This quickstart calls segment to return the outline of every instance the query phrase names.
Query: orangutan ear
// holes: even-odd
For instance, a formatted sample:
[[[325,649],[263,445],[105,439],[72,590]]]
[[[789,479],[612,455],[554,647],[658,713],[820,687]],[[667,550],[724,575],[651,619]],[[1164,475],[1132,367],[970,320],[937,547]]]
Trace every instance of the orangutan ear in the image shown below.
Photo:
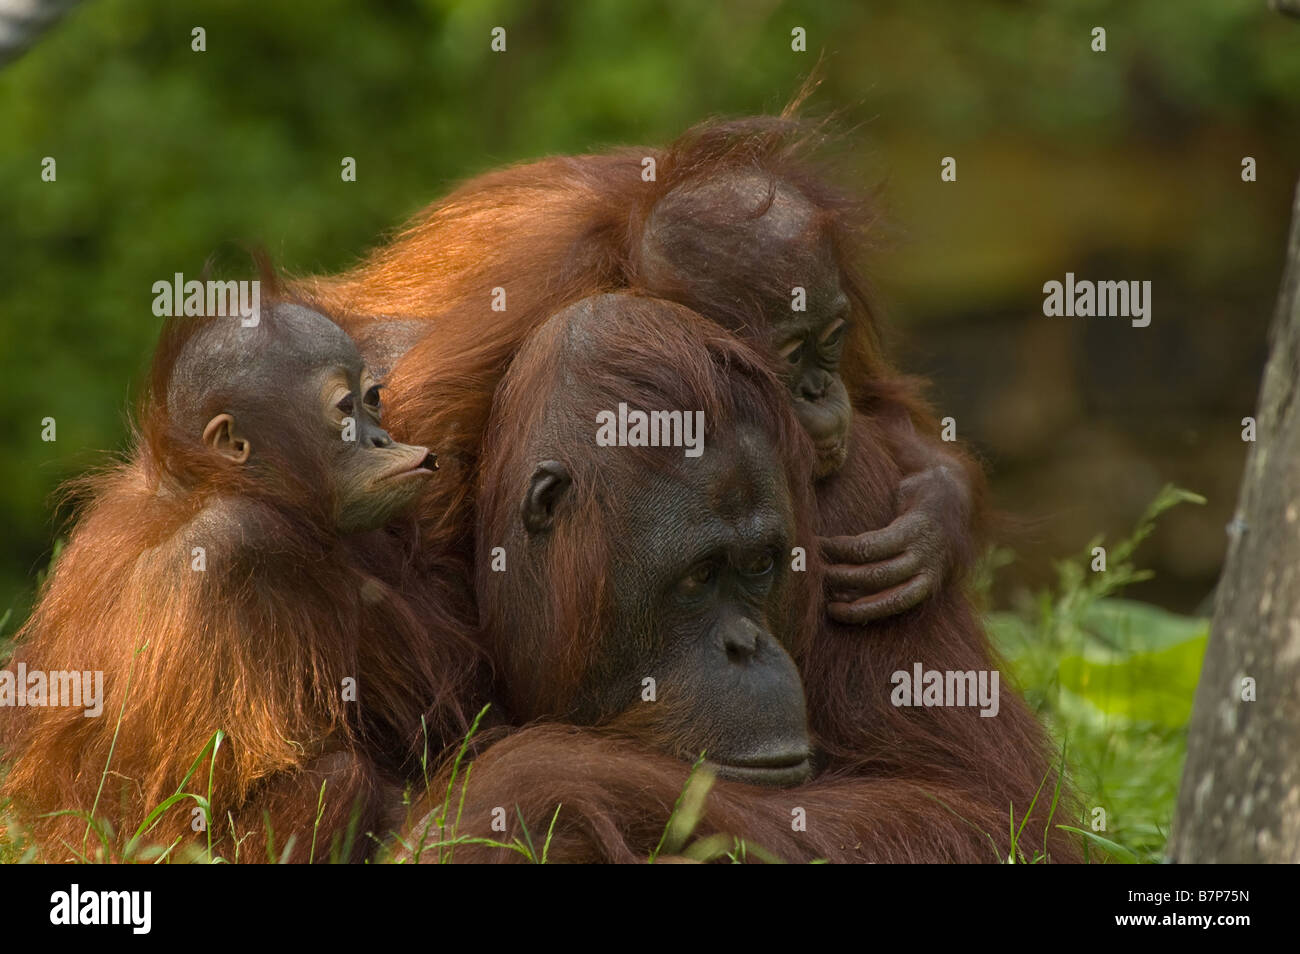
[[[247,460],[251,452],[251,446],[247,440],[236,435],[234,417],[227,413],[222,413],[213,417],[205,427],[202,438],[204,444],[217,453],[236,463],[242,464]]]
[[[530,535],[548,531],[553,524],[555,511],[571,485],[571,478],[566,466],[557,461],[542,461],[537,465],[521,503],[521,515],[524,526]]]

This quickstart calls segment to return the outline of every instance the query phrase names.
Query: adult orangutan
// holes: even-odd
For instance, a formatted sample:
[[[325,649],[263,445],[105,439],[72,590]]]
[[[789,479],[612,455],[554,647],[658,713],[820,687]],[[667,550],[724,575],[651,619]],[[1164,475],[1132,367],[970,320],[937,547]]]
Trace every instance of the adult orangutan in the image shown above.
[[[470,578],[474,480],[492,393],[526,336],[560,306],[594,290],[631,286],[686,304],[748,340],[782,367],[793,408],[815,443],[819,529],[826,558],[829,623],[801,658],[813,724],[830,751],[849,761],[888,761],[911,740],[928,746],[949,716],[933,713],[911,714],[894,729],[869,716],[896,713],[887,703],[890,673],[918,662],[953,660],[963,671],[990,654],[959,587],[975,547],[983,479],[962,452],[937,440],[935,422],[918,397],[915,382],[892,371],[880,356],[864,283],[854,268],[858,235],[870,221],[864,208],[837,192],[807,156],[819,135],[791,118],[757,118],[700,125],[664,151],[633,149],[597,156],[550,159],[487,174],[430,208],[400,236],[345,276],[311,281],[312,292],[362,313],[402,317],[407,343],[411,324],[424,315],[431,331],[400,359],[391,378],[394,428],[408,439],[437,445],[452,473],[422,498],[420,514],[434,576]],[[846,664],[867,637],[873,678]],[[1013,747],[1037,729],[1023,719]],[[654,181],[643,179],[647,155],[657,162]],[[505,311],[493,311],[494,288],[505,293]],[[982,771],[976,754],[955,769]],[[388,321],[366,330],[383,339]]]
[[[830,477],[847,458],[853,410],[869,419],[901,477],[880,488],[886,512],[883,524],[855,521],[825,528],[831,617],[846,623],[864,623],[909,610],[958,576],[975,551],[983,483],[978,469],[954,446],[938,442],[936,422],[918,397],[917,383],[894,372],[882,358],[864,283],[855,267],[859,235],[871,222],[869,210],[838,192],[808,156],[822,139],[816,129],[786,117],[700,124],[665,150],[632,148],[601,155],[550,158],[485,174],[424,211],[403,233],[348,273],[303,281],[312,295],[341,311],[366,316],[348,328],[380,364],[396,364],[392,385],[393,425],[399,434],[438,446],[450,477],[431,488],[420,506],[426,541],[442,558],[467,552],[474,471],[493,389],[526,336],[559,307],[593,292],[630,287],[683,303],[745,337],[786,365],[792,401],[817,447],[819,477]],[[647,182],[647,159],[654,159],[654,178]]]
[[[432,861],[457,837],[550,842],[550,860],[643,861],[656,847],[695,758],[703,754],[719,778],[697,832],[732,834],[788,860],[995,861],[1012,853],[1009,829],[1018,828],[1018,854],[1070,860],[1074,847],[1051,823],[1054,784],[1041,731],[1013,691],[994,692],[998,718],[981,718],[972,698],[965,713],[926,718],[889,704],[890,681],[876,655],[899,667],[990,669],[979,627],[952,587],[934,597],[944,616],[882,640],[834,634],[846,648],[839,660],[862,685],[829,719],[861,719],[851,752],[804,728],[804,700],[786,649],[799,657],[830,638],[817,632],[817,553],[803,572],[797,549],[811,543],[809,487],[814,456],[776,377],[743,345],[681,305],[625,294],[590,297],[559,312],[524,344],[499,388],[485,436],[478,486],[477,592],[487,646],[498,667],[506,707],[527,726],[491,746],[475,761],[464,797],[452,787],[452,811],[436,829],[447,775],[432,786],[434,806],[409,832],[410,850]],[[454,860],[520,860],[518,853],[480,843],[454,846]],[[618,414],[620,447],[600,425]]]
[[[348,336],[322,314],[296,304],[280,302],[247,327],[240,317],[172,319],[161,336],[134,451],[129,460],[88,481],[89,500],[3,675],[82,671],[102,673],[101,711],[92,718],[81,708],[33,704],[8,710],[6,757],[14,759],[4,786],[47,860],[140,858],[131,848],[207,846],[229,860],[361,858],[373,846],[366,832],[385,832],[399,775],[412,769],[426,724],[433,750],[464,732],[463,703],[474,648],[447,619],[428,582],[408,573],[410,543],[381,528],[410,504],[432,474],[433,458],[425,447],[395,443],[381,427],[379,392]],[[148,816],[177,792],[192,792],[155,819]],[[225,736],[213,755],[206,747],[219,731]]]

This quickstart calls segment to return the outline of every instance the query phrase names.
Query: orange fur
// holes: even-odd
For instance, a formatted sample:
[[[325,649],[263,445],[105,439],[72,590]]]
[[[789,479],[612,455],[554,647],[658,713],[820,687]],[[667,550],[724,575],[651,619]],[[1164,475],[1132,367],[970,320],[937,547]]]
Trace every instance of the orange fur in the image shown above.
[[[9,669],[102,671],[104,679],[103,713],[88,719],[78,707],[24,707],[5,712],[5,756],[14,760],[3,789],[32,830],[46,860],[119,857],[147,815],[181,787],[186,774],[218,729],[227,735],[213,759],[203,759],[183,790],[207,796],[211,771],[211,833],[219,854],[244,860],[267,861],[266,813],[277,854],[295,837],[294,859],[327,858],[336,839],[351,842],[350,857],[362,857],[371,847],[363,832],[377,829],[396,797],[394,784],[412,765],[426,714],[434,752],[464,731],[463,687],[471,679],[473,650],[446,614],[429,582],[411,573],[410,545],[397,529],[342,538],[331,528],[329,487],[305,451],[285,446],[273,453],[282,465],[258,479],[207,452],[194,435],[179,434],[168,418],[165,396],[175,356],[204,321],[174,318],[160,344],[141,428],[130,459],[82,483],[88,501],[19,640]],[[142,844],[205,846],[208,834],[192,831],[194,801],[188,798],[162,815]],[[103,847],[82,818],[59,811],[88,813],[112,827]],[[343,701],[342,680],[357,680],[357,702]],[[206,570],[193,570],[194,547],[204,547]],[[314,830],[322,781],[325,785],[323,818]],[[262,313],[268,333],[276,333],[269,309]]]

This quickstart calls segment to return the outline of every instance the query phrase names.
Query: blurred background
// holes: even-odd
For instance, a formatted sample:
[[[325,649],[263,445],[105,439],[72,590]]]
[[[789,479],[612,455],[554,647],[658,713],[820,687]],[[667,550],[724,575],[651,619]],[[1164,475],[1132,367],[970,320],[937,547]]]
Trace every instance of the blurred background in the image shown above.
[[[336,271],[456,181],[503,163],[624,143],[663,143],[703,116],[779,110],[820,60],[824,81],[809,111],[838,114],[847,133],[848,168],[864,187],[880,185],[889,220],[872,271],[884,295],[898,362],[934,380],[934,402],[985,455],[999,507],[1023,520],[1014,562],[999,574],[999,599],[1052,578],[1051,560],[1079,550],[1096,534],[1123,534],[1168,480],[1205,495],[1206,505],[1171,510],[1142,552],[1156,574],[1129,594],[1184,613],[1203,605],[1219,570],[1244,453],[1239,419],[1252,413],[1283,249],[1300,139],[1300,24],[1269,12],[1263,0],[984,2],[921,0],[507,2],[268,0],[250,3],[99,0],[81,5],[0,76],[0,602],[21,620],[57,533],[51,491],[119,447],[157,329],[150,285],[179,271],[193,277],[210,257],[239,262],[240,247],[262,245],[289,271]],[[1081,278],[1152,280],[1154,319],[1144,330],[1116,320],[1043,318],[1041,285],[1069,270]],[[958,181],[940,182],[941,157],[957,158]],[[507,28],[507,53],[489,51],[492,27]],[[340,181],[341,157],[357,158],[358,181]],[[1241,181],[1241,157],[1257,159],[1258,182]],[[1107,28],[1107,52],[1090,50],[1092,27]],[[791,52],[792,28],[806,29],[808,53]],[[57,442],[41,442],[43,417],[57,419]],[[41,160],[57,159],[57,182],[41,181]],[[191,51],[192,28],[206,29],[206,52]]]
[[[151,312],[153,282],[179,272],[250,273],[244,248],[264,246],[282,268],[299,273],[338,271],[455,182],[504,163],[628,143],[662,144],[707,115],[778,111],[815,69],[824,80],[808,111],[840,118],[846,175],[865,190],[879,186],[887,216],[870,269],[883,296],[896,361],[934,381],[933,400],[986,459],[997,505],[1017,521],[991,585],[990,631],[1031,703],[1054,731],[1084,802],[1090,842],[1113,858],[1162,858],[1206,636],[1209,601],[1221,564],[1245,452],[1240,419],[1253,414],[1300,157],[1300,23],[1269,12],[1263,0],[950,0],[722,0],[543,2],[419,0],[260,0],[256,3],[90,0],[0,73],[0,642],[21,623],[61,530],[54,488],[120,449],[160,322]],[[1141,330],[1120,319],[1044,318],[1042,285],[1069,272],[1081,279],[1152,281],[1152,324]],[[1100,536],[1109,548],[1106,573],[1093,572],[1086,549]],[[506,28],[507,52],[490,52],[490,31]],[[957,159],[957,182],[939,180],[944,156]],[[357,182],[340,180],[342,157],[356,158]],[[57,419],[57,442],[41,441],[43,418]],[[1092,28],[1106,28],[1106,52],[1092,52]],[[793,28],[806,30],[807,53],[791,51]],[[41,181],[43,158],[57,160],[57,181]],[[1245,156],[1256,159],[1257,182],[1240,178]],[[205,29],[205,52],[191,50],[193,28]],[[1168,483],[1203,496],[1190,506]]]

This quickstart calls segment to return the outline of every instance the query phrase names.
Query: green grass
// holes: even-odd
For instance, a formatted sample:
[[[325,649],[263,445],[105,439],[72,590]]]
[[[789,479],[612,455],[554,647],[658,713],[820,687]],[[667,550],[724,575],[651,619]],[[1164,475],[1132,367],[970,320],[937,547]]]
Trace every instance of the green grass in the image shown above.
[[[1209,631],[1209,620],[1182,616],[1118,597],[1125,586],[1151,576],[1135,566],[1134,553],[1164,511],[1183,502],[1202,503],[1201,497],[1167,486],[1157,497],[1130,536],[1106,548],[1106,571],[1093,572],[1093,547],[1106,545],[1103,539],[1092,540],[1078,557],[1058,563],[1056,586],[1026,599],[1014,610],[989,614],[989,630],[1026,696],[1064,750],[1085,815],[1080,827],[1089,844],[1115,860],[1160,861],[1165,847],[1185,753],[1187,723]],[[995,553],[993,566],[1006,560]]]

